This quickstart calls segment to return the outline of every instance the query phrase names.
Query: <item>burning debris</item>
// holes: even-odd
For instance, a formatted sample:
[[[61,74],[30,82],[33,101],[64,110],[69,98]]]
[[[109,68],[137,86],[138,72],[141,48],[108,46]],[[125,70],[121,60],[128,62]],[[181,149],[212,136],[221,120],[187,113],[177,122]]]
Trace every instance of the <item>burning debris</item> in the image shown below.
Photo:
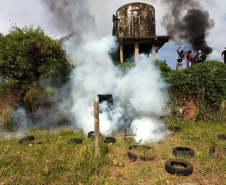
[[[167,5],[168,10],[169,10],[163,18],[162,24],[166,29],[168,34],[172,36],[171,38],[175,43],[180,44],[186,42],[197,54],[199,50],[203,50],[202,51],[204,55],[204,61],[208,55],[212,52],[212,47],[208,46],[206,40],[206,36],[208,35],[208,31],[214,27],[214,20],[210,19],[208,11],[203,9],[198,1],[190,0],[189,1],[185,0],[176,0],[172,1],[162,0],[162,3]]]

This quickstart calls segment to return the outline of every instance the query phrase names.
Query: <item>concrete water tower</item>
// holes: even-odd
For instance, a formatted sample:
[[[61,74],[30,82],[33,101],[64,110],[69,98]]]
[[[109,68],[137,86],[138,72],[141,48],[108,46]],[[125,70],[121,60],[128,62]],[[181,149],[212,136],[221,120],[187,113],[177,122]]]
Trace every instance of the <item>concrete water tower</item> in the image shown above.
[[[129,55],[135,53],[135,64],[138,64],[139,60],[139,54],[144,53],[149,55],[151,53],[154,58],[156,53],[167,41],[168,43],[170,36],[156,36],[156,30],[155,11],[154,7],[148,4],[144,3],[136,2],[138,3],[130,3],[123,6],[119,8],[116,12],[116,18],[120,19],[117,23],[117,32],[116,36],[120,45],[120,61],[122,64],[124,55]]]

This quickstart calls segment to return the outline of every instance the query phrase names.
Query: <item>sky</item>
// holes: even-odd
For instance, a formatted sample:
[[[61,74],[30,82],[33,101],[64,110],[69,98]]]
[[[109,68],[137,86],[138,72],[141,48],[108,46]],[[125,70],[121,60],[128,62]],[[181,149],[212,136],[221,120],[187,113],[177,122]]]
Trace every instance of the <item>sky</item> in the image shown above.
[[[49,10],[43,3],[43,1],[39,0],[0,0],[0,33],[7,34],[12,25],[15,24],[20,27],[33,25],[35,28],[39,26],[48,34],[55,38],[59,38],[68,34],[64,31],[58,29],[54,26],[53,22],[53,18],[54,18]],[[215,26],[209,32],[207,39],[207,44],[214,49],[208,60],[218,60],[223,62],[220,55],[226,46],[226,13],[225,9],[226,5],[226,1],[214,0],[199,0],[203,8],[209,11],[210,16],[215,22]],[[96,28],[90,36],[90,39],[95,39],[103,37],[111,34],[112,30],[112,16],[120,6],[132,2],[138,2],[133,0],[89,0],[89,6],[90,13],[94,16]],[[175,44],[174,42],[170,41],[163,46],[159,51],[156,57],[162,60],[166,60],[167,64],[174,70],[176,66],[177,55],[176,50],[180,45]],[[142,0],[139,2],[147,3],[155,7],[156,15],[156,35],[167,35],[165,29],[161,26],[161,22],[166,10],[161,6],[161,0]],[[184,61],[183,67],[186,66]],[[183,42],[181,46],[183,47]]]

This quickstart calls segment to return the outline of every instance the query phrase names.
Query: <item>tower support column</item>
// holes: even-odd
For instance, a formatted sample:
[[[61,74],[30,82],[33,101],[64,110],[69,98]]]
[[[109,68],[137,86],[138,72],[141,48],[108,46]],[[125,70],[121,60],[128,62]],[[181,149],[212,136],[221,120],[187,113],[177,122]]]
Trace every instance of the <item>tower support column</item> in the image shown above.
[[[120,43],[120,62],[123,63],[123,45],[124,44]]]
[[[137,65],[139,62],[139,45],[137,41],[135,44],[135,64]]]
[[[153,43],[152,46],[152,57],[155,58],[156,56],[155,47],[155,43]]]

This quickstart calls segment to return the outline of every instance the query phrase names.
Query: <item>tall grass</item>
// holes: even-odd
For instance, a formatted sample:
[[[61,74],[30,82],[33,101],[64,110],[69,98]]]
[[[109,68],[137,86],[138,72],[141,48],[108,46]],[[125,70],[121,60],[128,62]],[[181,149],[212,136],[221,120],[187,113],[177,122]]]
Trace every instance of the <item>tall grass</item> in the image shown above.
[[[166,121],[171,125],[181,127],[181,131],[177,132],[174,136],[167,137],[158,144],[153,145],[155,153],[157,157],[152,161],[139,161],[133,162],[129,160],[127,156],[128,148],[131,143],[123,141],[123,133],[118,136],[117,144],[106,144],[101,141],[101,157],[95,158],[95,150],[94,141],[86,137],[81,131],[61,130],[51,132],[45,129],[41,130],[31,129],[29,133],[34,135],[35,140],[21,144],[17,143],[20,138],[13,137],[9,139],[0,138],[0,184],[83,184],[164,184],[165,180],[169,180],[174,184],[190,182],[196,182],[198,183],[211,181],[213,179],[225,180],[226,145],[224,140],[218,139],[218,135],[226,132],[226,126],[224,123],[210,122],[185,122],[180,119],[166,118]],[[185,146],[193,148],[195,152],[194,158],[190,158],[179,156],[181,158],[187,160],[194,165],[194,171],[192,175],[188,177],[173,176],[164,170],[165,161],[176,157],[172,155],[172,149],[177,146]],[[69,144],[68,140],[74,138],[83,138],[83,144]],[[123,165],[114,165],[115,160],[119,163],[123,163]]]

